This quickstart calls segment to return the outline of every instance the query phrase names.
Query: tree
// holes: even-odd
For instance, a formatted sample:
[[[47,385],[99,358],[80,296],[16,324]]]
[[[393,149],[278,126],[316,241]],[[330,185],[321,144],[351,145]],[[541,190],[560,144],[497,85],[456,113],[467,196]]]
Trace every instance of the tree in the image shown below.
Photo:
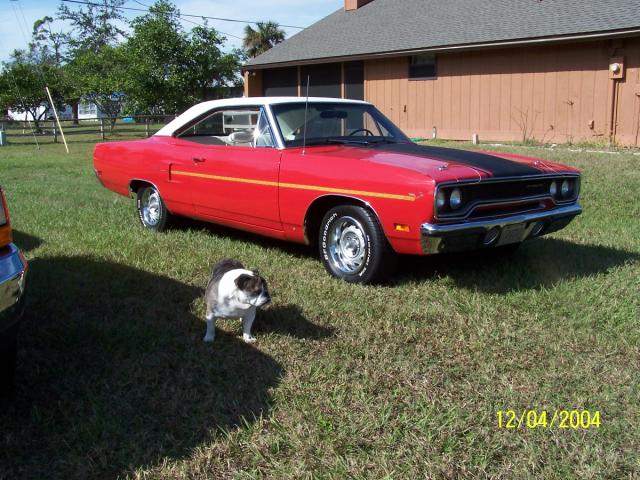
[[[14,110],[29,112],[37,118],[46,116],[41,107],[46,101],[41,72],[45,72],[46,81],[51,88],[56,104],[65,102],[74,106],[74,119],[77,119],[77,104],[81,98],[96,104],[101,110],[113,118],[122,112],[159,114],[176,113],[197,102],[219,96],[224,87],[242,83],[238,74],[244,53],[222,51],[226,38],[205,23],[187,32],[182,28],[179,10],[168,0],[158,0],[149,8],[149,12],[134,19],[131,23],[131,33],[127,38],[118,26],[124,20],[119,10],[126,0],[93,0],[85,7],[73,9],[64,4],[59,7],[59,18],[70,22],[74,30],[68,36],[54,31],[52,17],[44,17],[34,24],[33,37],[28,49],[17,51],[11,64],[6,65],[2,78],[1,101]],[[12,72],[20,81],[19,89],[12,86],[13,79]],[[20,100],[18,91],[29,92],[28,99]]]
[[[101,111],[111,118],[111,129],[115,124],[115,118],[121,113],[126,97],[125,93],[129,64],[122,46],[113,47],[105,46],[99,52],[87,51],[76,54],[72,61],[64,67],[66,77],[73,79],[76,92],[81,92],[84,100],[95,103]]]
[[[69,44],[73,53],[91,51],[98,54],[102,48],[109,46],[115,46],[121,38],[125,37],[126,33],[122,28],[118,27],[119,22],[126,23],[126,19],[122,14],[120,9],[127,0],[94,0],[87,5],[74,10],[65,4],[61,4],[58,9],[58,19],[70,21],[73,29],[69,39]]]
[[[216,30],[205,25],[194,28],[190,34],[184,31],[179,21],[179,12],[173,4],[165,0],[158,0],[149,10],[149,14],[136,18],[131,22],[132,32],[124,47],[130,65],[126,89],[128,96],[127,107],[138,113],[163,114],[176,113],[197,102],[206,99],[208,95],[226,85],[236,82],[240,65],[240,61],[236,53],[222,53],[221,48],[225,40]]]
[[[45,62],[37,63],[25,61],[25,57],[20,55],[19,52],[14,52],[14,60],[10,63],[5,63],[0,77],[0,106],[4,109],[9,109],[30,115],[34,121],[36,131],[40,131],[40,122],[50,116],[50,106],[48,97],[45,90],[45,84],[49,86],[51,94],[57,107],[61,109],[66,92],[60,69]]]
[[[35,51],[42,61],[46,61],[58,66],[62,65],[63,59],[63,51],[69,40],[68,34],[60,32],[54,32],[53,27],[54,20],[51,16],[46,16],[34,22],[32,34],[32,41],[30,45],[30,50]]]
[[[184,58],[186,61],[184,66],[185,84],[190,85],[191,101],[194,103],[205,100],[212,95],[216,97],[221,96],[223,87],[242,84],[238,75],[241,65],[241,59],[237,52],[223,53],[220,48],[226,39],[214,29],[205,25],[193,28],[187,44]]]
[[[278,23],[271,21],[265,22],[257,22],[257,31],[249,25],[245,26],[244,35],[243,46],[248,56],[252,58],[261,54],[272,48],[277,44],[285,40],[285,32],[280,28]]]
[[[184,62],[184,53],[186,49],[186,36],[178,20],[178,11],[174,5],[167,1],[161,0],[150,6],[148,14],[136,18],[131,22],[132,32],[124,47],[130,64],[127,92],[130,97],[129,107],[139,112],[164,114],[169,112],[175,113],[182,107],[188,94],[183,86],[186,75],[182,75],[181,67]]]
[[[70,22],[72,27],[71,33],[67,35],[65,39],[69,47],[70,59],[72,64],[77,58],[91,54],[96,55],[91,60],[89,56],[79,60],[79,63],[95,64],[95,59],[100,57],[103,49],[116,46],[127,33],[117,24],[126,24],[127,20],[122,14],[120,8],[127,0],[93,0],[87,5],[74,9],[63,3],[58,7],[58,18]],[[74,87],[67,100],[73,107],[74,124],[78,122],[78,105],[80,101],[80,97],[84,96],[83,86],[84,76],[77,77],[76,75],[85,73],[81,69],[75,68],[65,69],[68,75],[69,84]]]

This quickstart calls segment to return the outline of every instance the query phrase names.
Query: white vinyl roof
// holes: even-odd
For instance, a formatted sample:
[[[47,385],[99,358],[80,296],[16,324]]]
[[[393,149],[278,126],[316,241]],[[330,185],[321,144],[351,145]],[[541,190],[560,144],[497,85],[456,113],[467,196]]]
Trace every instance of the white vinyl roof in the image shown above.
[[[172,136],[176,131],[196,118],[207,112],[216,108],[225,107],[263,106],[287,103],[306,103],[307,97],[244,97],[242,98],[234,98],[209,101],[197,104],[187,110],[155,133],[155,136]],[[309,97],[309,102],[314,102],[364,104],[368,103],[362,101],[320,97]]]

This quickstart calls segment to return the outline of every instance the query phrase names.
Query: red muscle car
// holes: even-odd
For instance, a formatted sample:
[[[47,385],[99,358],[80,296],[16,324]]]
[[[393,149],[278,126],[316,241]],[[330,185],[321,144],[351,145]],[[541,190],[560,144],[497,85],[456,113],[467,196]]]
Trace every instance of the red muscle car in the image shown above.
[[[483,153],[415,144],[375,107],[367,102],[321,98],[233,98],[202,103],[188,110],[147,140],[97,144],[94,155],[95,174],[104,186],[120,194],[135,197],[140,223],[146,228],[160,231],[166,228],[172,216],[187,216],[285,240],[318,245],[323,263],[330,274],[351,282],[370,282],[382,279],[394,264],[394,253],[422,255],[512,245],[564,228],[582,210],[578,202],[581,174],[575,169],[543,160],[504,153]]]

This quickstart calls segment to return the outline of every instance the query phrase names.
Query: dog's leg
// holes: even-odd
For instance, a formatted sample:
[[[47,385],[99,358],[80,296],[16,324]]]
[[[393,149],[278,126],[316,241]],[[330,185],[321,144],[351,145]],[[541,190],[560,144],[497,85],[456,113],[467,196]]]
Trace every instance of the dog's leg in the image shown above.
[[[216,319],[213,313],[208,313],[206,316],[207,329],[204,338],[203,337],[204,342],[210,343],[214,341],[215,337],[215,325]]]
[[[251,330],[256,314],[256,308],[251,308],[242,319],[243,340],[248,343],[254,343],[257,339],[251,335]]]

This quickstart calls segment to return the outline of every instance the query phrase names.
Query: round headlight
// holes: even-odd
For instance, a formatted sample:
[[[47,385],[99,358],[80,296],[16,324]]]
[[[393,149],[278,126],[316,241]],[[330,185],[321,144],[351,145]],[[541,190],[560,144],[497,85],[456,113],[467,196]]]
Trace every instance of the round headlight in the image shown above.
[[[457,209],[461,206],[462,202],[462,195],[460,189],[456,188],[451,192],[451,193],[449,201],[450,206],[453,210]]]
[[[570,185],[568,180],[564,180],[561,186],[561,193],[562,197],[568,197],[570,192]]]
[[[550,185],[550,187],[549,191],[551,195],[555,197],[557,193],[557,183],[554,181],[552,181]]]
[[[446,204],[446,197],[444,191],[441,190],[437,192],[436,199],[436,205],[438,210],[440,210],[444,208]]]

